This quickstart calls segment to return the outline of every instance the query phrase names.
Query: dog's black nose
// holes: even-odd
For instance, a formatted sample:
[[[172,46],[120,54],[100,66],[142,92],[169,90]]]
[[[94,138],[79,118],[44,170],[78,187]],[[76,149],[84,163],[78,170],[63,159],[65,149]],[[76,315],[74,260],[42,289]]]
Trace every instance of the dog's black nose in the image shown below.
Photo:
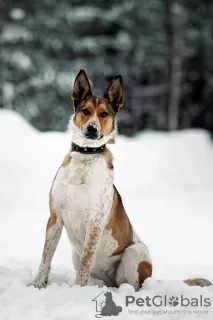
[[[91,135],[97,135],[98,129],[96,125],[94,124],[89,124],[87,128],[88,134]]]
[[[86,135],[85,133],[86,138],[95,140],[96,139],[98,138],[98,126],[95,124],[89,124],[87,128],[87,130]]]

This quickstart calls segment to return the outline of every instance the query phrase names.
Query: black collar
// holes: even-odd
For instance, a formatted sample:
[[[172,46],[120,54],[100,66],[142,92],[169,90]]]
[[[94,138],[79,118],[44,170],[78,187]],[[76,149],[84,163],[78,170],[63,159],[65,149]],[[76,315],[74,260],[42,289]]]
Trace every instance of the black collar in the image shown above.
[[[84,154],[94,154],[101,153],[106,150],[106,145],[103,145],[99,147],[81,147],[72,142],[71,147],[71,151],[74,152],[72,151],[78,152]]]

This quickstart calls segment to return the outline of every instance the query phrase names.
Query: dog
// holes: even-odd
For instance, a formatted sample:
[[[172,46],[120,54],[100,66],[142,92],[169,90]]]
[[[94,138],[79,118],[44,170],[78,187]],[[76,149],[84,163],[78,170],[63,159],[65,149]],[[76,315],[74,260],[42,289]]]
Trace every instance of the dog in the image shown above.
[[[90,277],[102,280],[108,286],[119,286],[123,283],[129,283],[138,291],[144,280],[152,275],[152,264],[149,252],[145,244],[141,241],[133,228],[124,208],[121,197],[113,182],[113,160],[112,153],[106,145],[114,142],[117,131],[116,118],[117,114],[124,102],[124,93],[121,75],[117,76],[113,79],[102,97],[93,95],[89,81],[84,71],[80,70],[74,82],[72,97],[74,105],[74,114],[71,118],[69,125],[72,135],[71,151],[66,155],[62,164],[56,174],[51,187],[49,198],[50,215],[46,229],[46,236],[42,258],[38,273],[33,285],[38,288],[42,288],[47,285],[52,259],[58,243],[64,225],[72,246],[73,263],[76,270],[75,285],[86,286]]]
[[[113,182],[113,159],[112,154],[107,145],[114,142],[117,131],[116,117],[124,102],[124,93],[121,75],[116,76],[111,82],[102,97],[93,95],[89,81],[84,71],[80,70],[75,80],[72,96],[74,107],[74,114],[71,118],[69,124],[72,135],[71,149],[64,159],[54,178],[50,191],[49,198],[50,215],[46,229],[46,235],[42,258],[36,278],[33,283],[34,287],[39,288],[46,287],[51,267],[51,262],[64,226],[72,246],[73,263],[76,270],[76,278],[74,284],[84,286],[88,284],[89,277],[102,280],[109,287],[118,287],[123,283],[127,283],[133,286],[136,291],[140,289],[145,279],[152,276],[152,263],[148,248],[140,239],[136,233],[128,217],[123,205],[121,197]],[[188,285],[210,285],[211,283],[204,279],[185,280]]]

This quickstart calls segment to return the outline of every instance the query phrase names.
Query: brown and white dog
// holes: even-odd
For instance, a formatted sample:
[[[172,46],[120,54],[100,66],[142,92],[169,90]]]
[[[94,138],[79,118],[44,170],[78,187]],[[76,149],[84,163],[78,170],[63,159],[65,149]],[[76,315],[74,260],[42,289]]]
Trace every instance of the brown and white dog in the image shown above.
[[[75,284],[83,286],[88,283],[89,276],[104,281],[107,286],[118,286],[123,283],[130,283],[137,291],[145,279],[152,275],[152,264],[148,249],[135,233],[123,206],[121,198],[113,182],[113,161],[111,152],[105,145],[112,142],[116,134],[116,116],[118,111],[123,105],[124,98],[123,93],[122,79],[120,75],[115,77],[102,97],[92,95],[91,86],[85,73],[82,69],[75,79],[72,97],[74,102],[74,115],[70,121],[70,127],[72,134],[72,145],[71,150],[66,156],[54,179],[50,192],[49,202],[50,206],[50,217],[47,224],[45,242],[42,259],[37,276],[33,284],[36,287],[41,288],[46,286],[51,266],[51,262],[64,225],[72,245],[73,263],[76,270],[76,277]]]
[[[53,181],[49,196],[50,214],[46,230],[46,237],[42,259],[37,276],[33,284],[38,289],[46,286],[51,266],[51,262],[64,225],[72,245],[73,261],[76,272],[75,284],[83,286],[88,283],[89,276],[104,281],[107,286],[118,286],[123,283],[128,283],[138,290],[146,278],[152,276],[152,264],[148,249],[135,232],[124,209],[121,198],[113,182],[113,166],[112,155],[106,145],[114,140],[116,133],[116,116],[124,101],[122,81],[121,76],[116,76],[110,84],[103,97],[94,96],[85,72],[81,70],[75,80],[72,98],[74,102],[74,115],[70,121],[70,127],[72,134],[72,145],[71,150],[66,156]],[[189,285],[207,285],[211,283],[204,279],[186,280]]]

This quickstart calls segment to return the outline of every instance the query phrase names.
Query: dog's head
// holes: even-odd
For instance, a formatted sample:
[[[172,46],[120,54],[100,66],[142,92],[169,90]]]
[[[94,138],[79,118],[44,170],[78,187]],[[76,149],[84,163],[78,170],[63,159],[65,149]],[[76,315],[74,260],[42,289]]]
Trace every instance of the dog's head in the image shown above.
[[[71,128],[74,142],[83,146],[98,146],[105,144],[114,139],[116,132],[116,116],[118,111],[123,105],[124,98],[123,94],[122,77],[119,75],[113,79],[102,97],[93,96],[90,84],[85,72],[82,69],[78,74],[74,82],[72,98],[74,103],[74,116],[71,121]]]

